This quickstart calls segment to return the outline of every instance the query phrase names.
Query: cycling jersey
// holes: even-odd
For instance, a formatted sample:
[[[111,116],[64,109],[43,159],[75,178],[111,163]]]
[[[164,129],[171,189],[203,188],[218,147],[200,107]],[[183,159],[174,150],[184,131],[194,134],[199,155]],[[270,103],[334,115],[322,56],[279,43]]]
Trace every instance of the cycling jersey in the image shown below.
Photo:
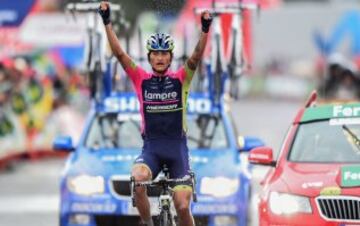
[[[125,70],[132,81],[140,103],[140,110],[142,118],[142,134],[147,139],[180,138],[184,136],[186,131],[186,104],[190,86],[194,71],[189,69],[187,65],[182,67],[177,71],[173,72],[169,70],[162,76],[157,76],[151,73],[146,72],[140,67],[132,63],[132,66]]]

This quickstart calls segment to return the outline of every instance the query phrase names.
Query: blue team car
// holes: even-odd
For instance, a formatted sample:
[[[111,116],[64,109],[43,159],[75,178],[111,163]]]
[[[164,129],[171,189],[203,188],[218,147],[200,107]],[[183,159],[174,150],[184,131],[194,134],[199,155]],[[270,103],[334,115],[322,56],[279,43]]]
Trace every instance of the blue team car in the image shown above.
[[[102,102],[93,105],[92,111],[89,113],[86,125],[79,143],[75,147],[70,137],[60,137],[55,140],[54,149],[70,152],[62,175],[61,182],[60,226],[127,226],[138,225],[139,219],[137,210],[132,206],[129,185],[131,168],[134,161],[141,151],[142,139],[140,133],[140,124],[139,105],[135,95],[122,93],[105,98]],[[224,226],[246,225],[251,187],[250,182],[251,170],[246,157],[247,152],[254,147],[263,145],[259,139],[255,138],[238,136],[237,132],[228,107],[223,105],[215,107],[210,99],[200,95],[193,95],[188,98],[188,144],[190,151],[192,169],[196,175],[197,182],[196,187],[198,201],[190,206],[197,225]],[[148,190],[152,212],[155,220],[158,213],[158,202],[156,196],[156,191]]]

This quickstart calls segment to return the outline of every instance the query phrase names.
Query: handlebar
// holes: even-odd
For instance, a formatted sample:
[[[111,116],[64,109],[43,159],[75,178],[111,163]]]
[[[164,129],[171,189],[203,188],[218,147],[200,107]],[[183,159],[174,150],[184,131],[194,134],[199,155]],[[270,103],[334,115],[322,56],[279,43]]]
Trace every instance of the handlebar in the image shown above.
[[[101,5],[97,2],[81,2],[79,3],[70,3],[66,4],[66,10],[68,11],[87,12],[95,12],[99,9],[99,5]],[[119,11],[121,10],[121,6],[119,4],[109,3],[112,11]]]
[[[175,183],[187,182],[191,182],[192,177],[190,176],[186,176],[182,178],[173,179],[169,179],[165,177],[162,177],[157,180],[149,181],[139,182],[135,182],[134,185],[136,187],[146,187],[150,186],[150,187],[166,185],[167,184],[169,185]]]
[[[137,206],[136,205],[135,200],[135,188],[138,187],[158,187],[156,186],[163,187],[167,187],[168,185],[185,182],[191,182],[193,201],[197,203],[197,195],[195,186],[196,184],[196,180],[194,172],[190,172],[190,175],[186,175],[184,178],[171,179],[165,176],[160,178],[157,180],[148,181],[140,182],[136,182],[134,176],[131,176],[130,181],[130,188],[132,203],[133,207]]]

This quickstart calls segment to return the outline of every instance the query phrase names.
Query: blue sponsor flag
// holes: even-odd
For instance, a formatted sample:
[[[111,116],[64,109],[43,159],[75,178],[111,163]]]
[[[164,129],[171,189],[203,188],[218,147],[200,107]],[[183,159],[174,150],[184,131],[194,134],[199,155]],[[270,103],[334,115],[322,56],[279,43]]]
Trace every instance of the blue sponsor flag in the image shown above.
[[[19,1],[9,0],[1,0],[0,7],[0,27],[15,27],[20,26],[20,25],[31,10],[32,7],[36,1],[37,0],[23,0]]]

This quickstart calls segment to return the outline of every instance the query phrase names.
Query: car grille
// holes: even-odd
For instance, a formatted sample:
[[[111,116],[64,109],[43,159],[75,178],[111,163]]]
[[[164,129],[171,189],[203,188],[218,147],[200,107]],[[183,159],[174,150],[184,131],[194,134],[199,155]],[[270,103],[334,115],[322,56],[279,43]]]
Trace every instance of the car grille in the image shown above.
[[[130,196],[130,181],[128,180],[116,179],[112,179],[111,183],[112,185],[112,189],[117,195],[124,196]],[[155,187],[151,187],[147,189],[147,193],[149,197],[158,197],[160,194],[160,188]]]
[[[327,196],[328,197],[318,197],[316,200],[322,216],[326,218],[326,219],[337,220],[360,220],[360,198],[356,197],[352,197],[342,196],[331,197]]]

